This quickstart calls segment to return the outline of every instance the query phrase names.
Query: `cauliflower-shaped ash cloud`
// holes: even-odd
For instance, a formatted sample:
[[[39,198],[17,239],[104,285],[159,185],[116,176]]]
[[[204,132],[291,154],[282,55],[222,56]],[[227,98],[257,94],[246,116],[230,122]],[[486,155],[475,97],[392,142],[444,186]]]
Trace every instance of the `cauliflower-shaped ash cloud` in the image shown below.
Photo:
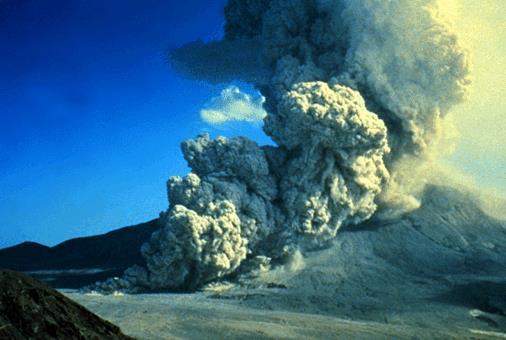
[[[174,177],[169,180],[169,209],[161,217],[162,226],[141,249],[146,261],[146,269],[132,268],[120,281],[122,287],[146,287],[150,289],[193,289],[211,281],[246,271],[255,272],[255,267],[281,263],[290,255],[320,247],[333,240],[341,227],[357,224],[371,217],[377,211],[377,201],[384,189],[400,187],[390,179],[395,177],[395,164],[404,156],[417,157],[427,152],[441,129],[440,120],[450,107],[464,98],[468,74],[466,56],[453,34],[437,15],[437,0],[230,0],[225,10],[225,39],[209,43],[192,43],[171,53],[172,61],[180,71],[215,83],[239,80],[253,83],[265,98],[254,99],[233,87],[227,88],[202,111],[202,118],[214,125],[229,121],[257,121],[265,116],[264,130],[278,145],[261,147],[243,137],[211,140],[207,134],[183,143],[182,150],[192,172],[184,178]],[[390,198],[404,195],[394,193]]]
[[[444,0],[409,0],[387,1],[365,0],[321,0],[317,1],[293,0],[230,0],[225,11],[225,40],[200,45],[190,44],[173,53],[173,60],[184,67],[187,73],[212,82],[229,81],[236,79],[252,82],[259,87],[266,98],[268,111],[273,111],[280,95],[296,83],[310,81],[328,81],[335,77],[341,83],[359,91],[366,100],[370,109],[378,114],[389,129],[389,138],[392,149],[391,157],[394,161],[406,153],[419,154],[427,151],[436,140],[441,129],[440,121],[450,108],[465,98],[469,82],[469,64],[465,50],[461,47],[456,36],[438,13],[438,3]]]
[[[386,136],[386,127],[376,115],[366,109],[364,101],[358,92],[335,83],[311,82],[297,84],[281,100],[276,114],[268,117],[265,129],[282,148],[262,148],[242,137],[229,140],[222,137],[212,141],[207,134],[183,143],[182,150],[193,172],[184,178],[172,177],[168,185],[170,209],[161,216],[162,227],[142,249],[150,275],[149,288],[154,289],[192,289],[207,282],[232,274],[246,262],[246,267],[260,258],[280,260],[286,249],[318,247],[335,237],[337,230],[345,223],[358,223],[370,217],[376,209],[374,199],[387,179],[388,173],[383,162],[383,156],[389,152]]]
[[[162,228],[153,234],[150,241],[142,247],[142,253],[146,258],[150,276],[149,289],[179,288],[192,289],[202,284],[227,275],[235,271],[246,258],[248,254],[257,253],[257,247],[273,230],[275,213],[271,202],[277,193],[275,180],[270,176],[266,158],[262,149],[253,142],[241,137],[229,140],[224,138],[211,140],[208,135],[203,135],[195,140],[188,140],[182,145],[184,155],[193,171],[185,177],[173,177],[169,180],[168,187],[170,209],[160,217]]]
[[[241,121],[252,123],[261,122],[267,114],[263,108],[263,104],[266,99],[262,96],[254,97],[241,91],[237,86],[229,86],[221,91],[221,95],[211,99],[200,112],[201,119],[210,124],[217,125],[228,122]]]
[[[234,271],[246,257],[248,240],[241,236],[241,223],[233,203],[225,200],[208,203],[201,214],[182,205],[176,205],[168,214],[160,218],[165,225],[153,235],[152,240],[142,248],[142,253],[148,259],[147,265],[152,277],[150,284],[152,289],[169,287],[174,288],[184,287],[188,289],[193,289],[200,283],[221,277]]]
[[[386,127],[377,115],[367,110],[363,99],[358,92],[335,83],[310,82],[297,84],[281,98],[276,114],[269,115],[266,121],[265,130],[280,145],[289,150],[283,167],[285,171],[279,182],[288,223],[300,236],[309,236],[310,243],[318,245],[335,237],[337,231],[344,223],[355,224],[369,218],[376,210],[375,198],[381,191],[389,176],[383,160],[384,156],[389,152]]]

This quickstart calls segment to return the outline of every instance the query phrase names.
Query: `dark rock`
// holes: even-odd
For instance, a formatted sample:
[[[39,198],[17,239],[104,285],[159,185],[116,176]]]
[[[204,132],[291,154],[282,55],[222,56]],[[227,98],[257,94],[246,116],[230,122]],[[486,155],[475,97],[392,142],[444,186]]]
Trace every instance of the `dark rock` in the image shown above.
[[[7,270],[0,270],[0,339],[7,339],[133,339],[121,333],[118,327],[102,319],[60,293],[48,287],[36,280],[23,274]]]
[[[270,283],[267,283],[267,288],[271,289],[274,288],[283,289],[287,289],[287,286],[284,284],[280,284],[272,282],[268,282]]]
[[[141,265],[145,263],[140,251],[141,244],[149,240],[151,235],[158,227],[157,219],[134,226],[121,228],[101,235],[71,239],[53,247],[49,247],[31,242],[27,242],[11,247],[0,250],[0,268],[4,268],[24,272],[38,279],[55,288],[78,288],[116,276],[121,276],[126,269],[134,264]]]

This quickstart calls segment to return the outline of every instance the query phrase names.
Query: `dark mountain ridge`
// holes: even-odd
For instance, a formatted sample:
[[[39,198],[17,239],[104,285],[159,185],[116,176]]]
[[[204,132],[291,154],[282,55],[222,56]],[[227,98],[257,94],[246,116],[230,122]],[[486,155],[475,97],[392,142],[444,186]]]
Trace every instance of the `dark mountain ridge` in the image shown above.
[[[127,267],[136,264],[142,264],[144,261],[139,251],[142,244],[148,240],[154,230],[158,229],[158,219],[137,225],[122,228],[100,235],[71,239],[63,242],[53,247],[49,247],[33,242],[25,242],[15,246],[6,248],[0,250],[0,268],[26,272],[54,287],[61,288],[75,288],[114,276],[120,276]]]

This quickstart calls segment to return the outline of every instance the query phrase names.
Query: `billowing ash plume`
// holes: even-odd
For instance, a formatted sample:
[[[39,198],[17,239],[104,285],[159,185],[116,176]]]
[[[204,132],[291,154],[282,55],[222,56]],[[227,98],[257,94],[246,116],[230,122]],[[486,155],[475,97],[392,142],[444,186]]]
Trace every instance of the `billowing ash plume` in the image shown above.
[[[439,122],[452,106],[463,99],[468,81],[466,56],[447,26],[439,18],[436,0],[230,0],[225,10],[225,39],[208,44],[192,43],[172,53],[173,62],[179,70],[195,77],[214,82],[237,80],[252,82],[266,99],[264,106],[268,113],[263,129],[277,143],[277,147],[262,147],[242,137],[212,140],[206,135],[184,142],[181,148],[192,171],[186,178],[172,177],[168,185],[170,208],[161,217],[162,226],[142,248],[148,270],[136,267],[128,270],[124,278],[111,283],[116,288],[141,287],[145,289],[192,289],[213,280],[250,271],[269,264],[284,262],[297,248],[303,251],[320,247],[331,241],[342,226],[352,226],[370,218],[377,210],[378,195],[390,186],[390,177],[396,161],[404,155],[422,155],[438,136]]]
[[[370,217],[376,209],[374,199],[388,178],[388,173],[382,158],[389,152],[386,127],[377,115],[367,110],[364,101],[358,92],[332,82],[316,82],[296,83],[289,91],[282,95],[278,103],[277,114],[268,116],[265,122],[265,130],[280,146],[284,161],[278,168],[283,170],[278,177],[279,188],[285,227],[317,244],[332,239],[336,234],[338,228],[346,223],[356,224]]]

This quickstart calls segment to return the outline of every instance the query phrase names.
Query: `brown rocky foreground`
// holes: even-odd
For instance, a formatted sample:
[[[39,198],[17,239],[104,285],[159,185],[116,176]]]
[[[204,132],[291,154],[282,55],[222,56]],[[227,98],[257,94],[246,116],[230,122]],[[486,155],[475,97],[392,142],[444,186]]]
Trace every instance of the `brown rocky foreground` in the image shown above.
[[[128,339],[133,339],[122,333],[118,327],[109,322],[102,319],[60,293],[48,287],[36,280],[23,274],[7,270],[0,270],[0,339],[7,339]]]

